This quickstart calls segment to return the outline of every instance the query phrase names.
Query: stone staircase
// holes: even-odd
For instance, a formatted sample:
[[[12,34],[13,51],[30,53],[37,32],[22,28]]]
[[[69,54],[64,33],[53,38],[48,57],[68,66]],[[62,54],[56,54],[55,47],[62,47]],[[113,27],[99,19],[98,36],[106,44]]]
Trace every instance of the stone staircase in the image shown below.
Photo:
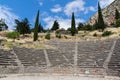
[[[20,47],[15,47],[10,51],[5,51],[1,49],[0,50],[0,73],[47,73],[49,72],[50,74],[55,73],[60,74],[58,73],[65,74],[77,74],[96,75],[105,75],[106,71],[107,70],[107,74],[110,75],[115,76],[119,76],[120,72],[120,40],[119,38],[116,42],[116,44],[114,48],[113,45],[115,40],[96,41],[92,41],[74,42],[51,42],[45,43],[55,47],[57,48],[55,49],[31,49]],[[113,49],[114,49],[112,53],[110,53],[112,48]],[[106,60],[107,62],[110,62],[106,65],[105,65]],[[108,58],[110,61],[107,60]],[[105,66],[107,66],[109,67],[105,67]],[[111,54],[112,56],[109,55]],[[108,71],[107,69],[108,68]]]
[[[110,61],[108,65],[109,70],[108,71],[108,75],[116,76],[120,76],[120,39],[118,39],[116,43],[116,45],[112,56]]]
[[[81,67],[85,67],[83,68],[87,67],[85,68],[89,67],[88,68],[92,67],[95,68],[93,67],[98,68],[102,68],[105,60],[107,57],[110,51],[112,44],[113,46],[113,41],[112,40],[108,41],[110,40],[102,42],[101,41],[93,42],[94,41],[88,42],[79,43],[78,48],[78,66]]]
[[[18,58],[21,62],[21,63],[24,67],[24,73],[37,73],[44,72],[46,68],[46,61],[44,53],[44,51],[42,50],[29,49],[25,48],[14,47],[13,49],[16,54]]]
[[[15,60],[16,58],[13,53],[12,55],[10,52],[11,51],[7,51],[0,49],[0,73],[17,73],[18,71],[18,66]]]
[[[53,57],[49,60],[54,62],[52,62],[53,64],[57,63],[59,64],[55,65],[55,66],[59,67],[56,65],[61,65],[62,67],[63,68],[64,68],[63,65],[67,65],[68,66],[64,66],[66,67],[70,67],[70,69],[75,70],[73,69],[78,69],[72,72],[74,73],[81,74],[87,74],[85,73],[93,74],[104,75],[105,73],[105,68],[103,66],[105,61],[109,54],[111,50],[111,48],[113,44],[114,40],[108,40],[104,41],[88,41],[78,42],[76,46],[77,46],[77,49],[75,49],[75,42],[50,42],[49,45],[52,45],[58,49],[58,51],[53,51],[52,53],[52,49],[50,53],[48,50],[49,56],[49,57],[51,56]],[[58,56],[62,58],[57,60],[59,61],[57,62],[55,58],[59,57]],[[75,50],[77,50],[77,53],[75,53]],[[61,56],[63,56],[64,54],[65,58]],[[75,63],[75,59],[76,61],[78,63]],[[54,58],[55,60],[52,59]],[[70,64],[68,65],[66,64]],[[68,59],[65,59],[66,58]]]

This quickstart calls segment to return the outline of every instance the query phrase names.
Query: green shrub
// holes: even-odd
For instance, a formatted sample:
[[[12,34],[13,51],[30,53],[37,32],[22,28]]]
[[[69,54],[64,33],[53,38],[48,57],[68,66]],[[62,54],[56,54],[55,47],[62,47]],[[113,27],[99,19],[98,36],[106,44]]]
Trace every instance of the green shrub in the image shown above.
[[[45,39],[50,40],[51,38],[50,33],[47,33],[45,37]]]
[[[96,30],[93,28],[95,27],[89,24],[88,24],[83,26],[83,30],[90,31]]]
[[[60,39],[61,38],[61,34],[56,34],[56,37]]]
[[[68,28],[67,31],[71,31],[71,28]]]
[[[93,36],[96,37],[98,36],[97,33],[94,33]]]
[[[109,24],[112,26],[113,26],[116,24],[114,23]]]
[[[87,35],[83,34],[82,37],[85,37]]]
[[[116,22],[115,27],[120,27],[120,20],[119,18]]]
[[[54,33],[59,34],[60,32],[58,30]]]
[[[15,32],[9,32],[7,35],[8,38],[12,39],[16,40],[15,39],[19,38],[20,34],[19,33],[14,31]]]
[[[103,32],[102,36],[105,37],[105,36],[109,36],[113,34],[111,31],[107,31]]]
[[[66,39],[68,39],[68,37],[66,36],[63,37]]]

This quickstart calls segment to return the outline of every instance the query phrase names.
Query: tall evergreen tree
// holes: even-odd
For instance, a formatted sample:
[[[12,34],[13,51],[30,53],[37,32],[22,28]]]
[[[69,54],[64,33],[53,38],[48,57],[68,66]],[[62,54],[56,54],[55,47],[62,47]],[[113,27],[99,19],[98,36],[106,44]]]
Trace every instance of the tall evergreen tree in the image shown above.
[[[98,21],[96,19],[94,25],[93,23],[94,30],[97,30],[98,28]]]
[[[34,30],[34,37],[33,41],[39,40],[38,39],[38,33],[39,21],[39,10],[38,10],[35,23]]]
[[[59,24],[57,20],[55,20],[53,25],[51,29],[53,31],[59,29]]]
[[[44,32],[43,26],[40,24],[39,23],[38,32],[42,33],[40,32]]]
[[[73,36],[77,33],[75,21],[74,11],[72,14],[71,27],[71,35]]]
[[[118,10],[116,8],[115,12],[115,16],[116,22],[119,18],[120,20],[120,14]]]
[[[102,31],[103,32],[105,28],[105,23],[104,22],[102,13],[101,8],[99,2],[98,5],[98,27],[99,31]]]

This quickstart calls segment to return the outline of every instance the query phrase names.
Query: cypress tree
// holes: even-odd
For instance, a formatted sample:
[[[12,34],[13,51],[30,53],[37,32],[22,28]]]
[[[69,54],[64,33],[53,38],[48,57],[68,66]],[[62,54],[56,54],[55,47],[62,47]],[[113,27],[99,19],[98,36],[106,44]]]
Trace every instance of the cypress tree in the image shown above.
[[[105,28],[105,24],[103,18],[103,16],[101,10],[100,4],[98,2],[98,28],[100,32],[102,29],[102,33],[103,32]]]
[[[42,25],[41,24],[40,22],[38,29],[38,32],[42,33],[43,31],[44,33],[44,29]]]
[[[51,29],[53,31],[59,29],[59,24],[57,20],[55,20],[53,25]]]
[[[33,41],[39,40],[38,39],[38,33],[39,21],[39,10],[38,10],[35,23],[34,30],[34,37]]]
[[[118,10],[116,8],[115,12],[115,16],[116,22],[119,18],[120,20],[120,14]]]
[[[96,19],[95,22],[93,26],[95,31],[96,30],[98,29],[98,21]]]
[[[77,33],[75,21],[74,12],[72,14],[71,27],[71,35],[73,36]]]

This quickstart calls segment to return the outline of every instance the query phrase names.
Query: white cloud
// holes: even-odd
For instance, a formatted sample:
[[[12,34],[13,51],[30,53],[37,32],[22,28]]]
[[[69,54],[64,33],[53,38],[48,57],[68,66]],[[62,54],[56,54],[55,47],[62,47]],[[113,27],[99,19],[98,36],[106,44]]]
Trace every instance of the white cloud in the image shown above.
[[[85,5],[84,7],[85,3],[83,0],[75,0],[71,2],[70,2],[67,4],[66,5],[64,9],[64,13],[68,16],[70,16],[72,12],[78,13],[80,11],[84,11],[85,9]]]
[[[42,6],[43,4],[43,2],[39,2],[39,5]]]
[[[92,12],[96,11],[95,7],[91,6],[90,7],[86,7],[84,13],[84,14],[88,14],[89,12],[90,11],[94,11]]]
[[[14,23],[16,18],[17,20],[19,17],[13,13],[12,14],[11,9],[5,6],[1,6],[0,4],[0,20],[1,18],[5,19],[6,24],[8,25],[9,29],[10,30],[14,29],[15,23]]]
[[[59,22],[60,28],[62,28],[66,29],[70,27],[71,25],[71,19],[65,19],[57,16],[53,17],[49,16],[43,19],[43,20],[47,25],[46,24],[46,29],[49,28],[49,30],[52,26],[55,20],[57,20]],[[76,27],[79,22],[84,22],[84,20],[82,19],[78,19],[77,17],[76,22]]]
[[[89,8],[90,11],[96,11],[95,7],[91,6]]]
[[[114,1],[116,0],[99,0],[100,2],[101,7],[104,8]]]
[[[85,6],[86,2],[83,0],[75,0],[71,2],[70,2],[67,4],[66,5],[64,9],[64,13],[68,16],[70,16],[73,11],[76,15],[77,17],[79,15],[81,11],[85,14],[86,14],[90,11],[95,11],[95,8],[92,6],[87,7]]]
[[[55,7],[51,9],[51,11],[57,13],[62,11],[62,7],[58,4],[54,6]]]

